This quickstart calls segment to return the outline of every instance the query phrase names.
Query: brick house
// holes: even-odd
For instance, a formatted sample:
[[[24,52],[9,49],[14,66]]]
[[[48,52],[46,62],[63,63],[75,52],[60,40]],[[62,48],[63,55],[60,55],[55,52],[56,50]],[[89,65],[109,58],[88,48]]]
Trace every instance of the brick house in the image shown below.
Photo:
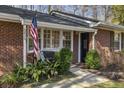
[[[73,53],[73,62],[71,63],[83,63],[87,52],[91,49],[97,49],[101,57],[101,62],[104,66],[110,62],[117,61],[118,61],[122,62],[123,58],[118,52],[122,50],[124,47],[124,36],[123,29],[124,31],[124,26],[117,25],[101,22],[101,21],[88,18],[82,17],[75,15],[62,12],[54,11],[53,11],[49,14],[48,14],[37,12],[38,27],[39,35],[39,39],[40,47],[41,51],[45,51],[49,52],[51,51],[55,52],[60,50],[61,48],[65,47],[70,48]],[[0,72],[5,71],[11,71],[15,63],[18,62],[24,66],[25,66],[27,62],[31,62],[33,59],[32,55],[33,53],[33,46],[32,39],[29,33],[29,26],[31,23],[32,17],[34,16],[35,12],[33,11],[25,10],[8,6],[0,6]]]

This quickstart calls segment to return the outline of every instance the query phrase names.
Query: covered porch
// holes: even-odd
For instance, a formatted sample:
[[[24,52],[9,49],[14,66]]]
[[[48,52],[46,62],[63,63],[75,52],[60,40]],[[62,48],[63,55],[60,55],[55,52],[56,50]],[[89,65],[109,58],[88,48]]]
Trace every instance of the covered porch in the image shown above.
[[[90,41],[91,39],[93,40],[92,45],[93,45],[92,48],[94,48],[95,44],[95,35],[94,35],[96,31],[97,30],[89,28],[83,27],[78,27],[66,25],[58,24],[43,22],[38,22],[39,41],[39,46],[41,50],[42,51],[49,52],[46,54],[50,55],[50,52],[56,52],[63,48],[69,48],[73,53],[73,59],[72,63],[77,63],[84,62],[84,58],[86,54],[90,47],[89,46]],[[23,26],[23,66],[25,67],[27,63],[28,62],[32,62],[33,58],[33,42],[31,37],[29,33],[29,26],[31,22],[29,21],[31,20],[25,20]]]

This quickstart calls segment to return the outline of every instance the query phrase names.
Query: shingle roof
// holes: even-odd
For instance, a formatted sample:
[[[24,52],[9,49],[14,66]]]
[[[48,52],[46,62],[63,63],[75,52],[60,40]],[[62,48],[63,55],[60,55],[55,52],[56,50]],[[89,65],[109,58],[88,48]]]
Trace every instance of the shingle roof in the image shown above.
[[[85,17],[81,16],[69,13],[59,11],[53,10],[53,12],[52,10],[50,14],[54,15],[55,12],[55,14],[58,13],[70,16],[84,20],[90,21],[93,22],[97,22],[101,21],[96,19]]]
[[[53,23],[66,25],[73,26],[82,27],[80,26],[87,27],[90,25],[85,22],[82,22],[78,23],[73,20],[68,20],[64,18],[55,16],[54,15],[50,15],[45,13],[37,12],[37,20],[43,22],[48,22]],[[28,19],[31,20],[32,18],[36,13],[36,11],[27,10],[13,7],[9,6],[1,5],[0,8],[0,12],[3,13],[13,14],[18,15],[24,19]]]

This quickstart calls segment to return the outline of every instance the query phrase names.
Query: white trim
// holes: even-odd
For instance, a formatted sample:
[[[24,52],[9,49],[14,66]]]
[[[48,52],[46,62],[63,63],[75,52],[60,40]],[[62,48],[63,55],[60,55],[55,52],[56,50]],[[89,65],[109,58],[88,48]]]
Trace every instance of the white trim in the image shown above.
[[[95,49],[96,44],[95,43],[95,37],[97,33],[97,32],[96,30],[92,36],[92,49]]]
[[[110,24],[112,23],[109,23],[99,22],[95,24],[91,24],[90,27],[96,28],[99,29],[97,28],[109,30],[112,31],[118,31],[116,30],[123,32],[124,32],[124,26],[120,25]]]
[[[61,30],[60,33],[60,49],[63,48],[63,30]]]
[[[27,46],[26,39],[27,41],[26,36],[27,38],[26,33],[26,25],[23,25],[23,67],[25,68],[26,67],[27,57],[26,44]]]
[[[0,20],[5,21],[16,22],[21,23],[22,22],[22,18],[21,17],[17,15],[4,13],[0,13]]]
[[[73,30],[77,31],[88,32],[94,32],[95,30],[96,29],[82,27],[78,27],[74,26],[66,25],[59,24],[47,22],[38,22],[40,21],[37,22],[38,26],[43,27],[53,28],[67,30],[72,30],[73,32]],[[29,25],[31,22],[31,20],[24,20],[24,24]]]
[[[122,38],[121,33],[122,32],[114,31],[114,38],[116,33],[119,34],[119,49],[117,50],[114,49],[114,52],[118,52],[122,50],[122,45],[121,47],[122,42]]]
[[[44,37],[43,33],[44,35],[44,28],[42,28],[41,31],[41,51],[43,51],[43,47],[44,41],[43,42]]]
[[[81,54],[80,56],[81,48],[80,50],[81,45],[81,41],[80,43],[81,39],[81,35],[80,37],[81,33],[79,31],[78,40],[78,63],[82,62],[81,61],[80,58]]]
[[[29,25],[26,30],[27,30],[27,53],[33,53],[33,50],[30,50],[29,47],[29,33],[30,35],[29,30]]]
[[[43,48],[42,52],[43,51],[59,51],[61,49],[57,48]]]
[[[49,28],[44,28],[43,31],[43,36],[44,36],[44,31],[46,29],[50,30],[50,48],[46,48],[42,47],[44,48],[41,50],[46,51],[56,51],[60,50],[60,41],[59,43],[59,47],[57,48],[52,48],[52,34],[54,30],[57,31],[59,31],[59,35],[60,35],[61,32],[61,31]],[[61,38],[60,37],[60,36],[59,37],[59,42]],[[43,39],[42,43],[44,41],[44,37],[43,38]],[[44,43],[42,44],[44,47]]]
[[[75,31],[72,31],[71,34],[71,51],[73,51],[73,32]]]
[[[52,49],[52,33],[53,35],[52,29],[50,29],[50,49]],[[46,47],[45,49],[47,49]]]

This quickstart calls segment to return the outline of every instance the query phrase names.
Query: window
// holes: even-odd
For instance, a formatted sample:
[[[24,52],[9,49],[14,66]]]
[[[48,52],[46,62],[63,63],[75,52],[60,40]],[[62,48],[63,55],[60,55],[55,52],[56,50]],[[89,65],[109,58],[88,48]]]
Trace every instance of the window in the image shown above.
[[[114,36],[114,50],[121,50],[120,45],[121,47],[121,33],[116,33],[115,31]]]
[[[52,31],[52,48],[58,48],[59,46],[59,31]]]
[[[28,45],[28,51],[32,51],[34,47],[33,40],[30,34],[29,29],[28,30],[28,40],[27,38],[28,42],[27,41]],[[38,29],[39,34],[38,32],[38,34],[39,46],[41,49],[41,39],[40,34],[41,36],[40,31],[40,29]]]
[[[44,48],[50,48],[50,41],[51,35],[50,34],[50,30],[44,30],[44,40],[43,38],[44,42]]]
[[[121,47],[123,51],[124,49],[124,33],[121,33]]]
[[[65,32],[64,30],[63,35],[63,46],[64,48],[68,48],[71,49],[71,32]]]
[[[59,39],[60,35],[60,32],[56,30],[44,30],[44,48],[59,48],[59,43],[60,37]]]

